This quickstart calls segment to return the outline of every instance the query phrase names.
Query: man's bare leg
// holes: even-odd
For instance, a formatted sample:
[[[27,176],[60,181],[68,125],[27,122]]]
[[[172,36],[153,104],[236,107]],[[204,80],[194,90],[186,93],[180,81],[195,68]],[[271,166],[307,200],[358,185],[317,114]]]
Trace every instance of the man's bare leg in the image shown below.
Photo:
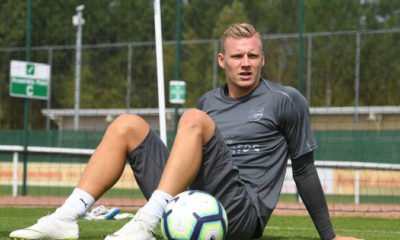
[[[163,209],[171,198],[184,190],[191,184],[196,177],[201,166],[203,146],[210,140],[214,133],[215,127],[213,120],[205,113],[199,110],[193,109],[184,113],[179,122],[177,134],[170,154],[162,175],[157,189],[152,195],[148,202],[141,210],[142,211],[161,219]]]
[[[153,232],[157,226],[161,217],[164,208],[172,197],[186,189],[196,177],[201,166],[203,146],[210,140],[214,133],[215,127],[213,120],[205,113],[199,110],[192,109],[183,114],[180,120],[176,137],[169,157],[157,189],[152,195],[144,207],[139,210],[134,219],[129,222],[114,234],[107,236],[106,240],[121,240],[126,239],[149,240],[154,240]]]
[[[93,203],[99,198],[118,181],[124,169],[128,152],[133,150],[144,140],[148,133],[150,128],[148,124],[141,118],[135,115],[126,115],[120,116],[111,123],[94,153],[90,159],[77,186],[65,202],[54,214],[58,217],[66,217],[73,220],[86,213]]]
[[[205,113],[199,110],[194,109],[185,113],[180,120],[176,137],[166,166],[163,172],[158,189],[162,191],[170,194],[173,196],[185,190],[194,180],[201,166],[203,146],[210,140],[214,133],[215,125],[212,119]]]
[[[98,198],[99,198],[118,181],[124,169],[128,152],[134,149],[144,140],[148,133],[150,128],[148,124],[141,118],[135,115],[129,115],[125,114],[120,116],[113,121],[106,131],[101,141],[88,163],[77,186],[61,207],[56,210],[56,216],[65,217],[74,220],[85,213]]]
[[[97,200],[100,197],[118,181],[124,169],[126,161],[127,154],[134,149],[144,140],[148,133],[150,128],[148,124],[140,117],[133,115],[121,115],[109,126],[99,145],[89,161],[79,182],[77,187],[87,192]]]
[[[35,224],[27,228],[14,231],[9,234],[10,238],[14,239],[79,239],[79,231],[76,219],[87,211],[93,203],[118,181],[125,167],[126,157],[128,153],[136,148],[145,138],[150,130],[149,126],[144,120],[137,116],[131,115],[122,115],[115,120],[108,128],[101,142],[92,156],[77,186],[61,207],[58,208],[55,213],[42,218]]]

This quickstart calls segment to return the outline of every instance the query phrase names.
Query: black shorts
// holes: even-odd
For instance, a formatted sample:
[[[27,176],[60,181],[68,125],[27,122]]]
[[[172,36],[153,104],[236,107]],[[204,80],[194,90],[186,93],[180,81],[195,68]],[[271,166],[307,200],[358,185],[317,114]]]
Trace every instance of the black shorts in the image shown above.
[[[240,179],[237,167],[233,165],[232,159],[228,148],[224,142],[223,138],[217,129],[210,140],[203,148],[203,162],[198,175],[190,187],[190,189],[203,190],[213,195],[221,202],[225,209],[228,217],[228,235],[225,239],[240,240],[251,239],[262,235],[263,228],[260,223],[254,203],[245,185]],[[154,131],[150,131],[148,135],[142,143],[135,150],[128,154],[128,160],[134,173],[137,182],[145,197],[148,199],[157,187],[159,182],[165,165],[169,155],[169,151],[165,145]]]

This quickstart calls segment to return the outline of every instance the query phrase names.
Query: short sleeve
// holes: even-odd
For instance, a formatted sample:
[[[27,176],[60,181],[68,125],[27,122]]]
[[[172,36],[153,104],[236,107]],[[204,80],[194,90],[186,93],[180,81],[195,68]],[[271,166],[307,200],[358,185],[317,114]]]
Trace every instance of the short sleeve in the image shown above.
[[[315,138],[311,128],[311,123],[310,118],[309,107],[307,102],[305,98],[294,88],[288,87],[286,93],[285,98],[283,98],[278,110],[279,116],[279,124],[282,131],[288,144],[288,149],[291,159],[296,159],[303,155],[312,151],[317,148]]]

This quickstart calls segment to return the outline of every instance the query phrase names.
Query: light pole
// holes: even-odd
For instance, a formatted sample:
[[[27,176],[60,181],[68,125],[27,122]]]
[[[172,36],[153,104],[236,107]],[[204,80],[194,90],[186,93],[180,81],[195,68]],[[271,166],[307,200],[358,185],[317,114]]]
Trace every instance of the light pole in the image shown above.
[[[80,97],[80,77],[81,59],[81,55],[82,33],[82,27],[84,24],[84,20],[82,16],[82,10],[83,12],[85,6],[84,5],[80,5],[76,7],[76,10],[77,14],[72,17],[72,22],[74,26],[77,26],[76,43],[76,52],[75,73],[75,91],[74,112],[74,130],[78,130],[79,128],[79,119]]]

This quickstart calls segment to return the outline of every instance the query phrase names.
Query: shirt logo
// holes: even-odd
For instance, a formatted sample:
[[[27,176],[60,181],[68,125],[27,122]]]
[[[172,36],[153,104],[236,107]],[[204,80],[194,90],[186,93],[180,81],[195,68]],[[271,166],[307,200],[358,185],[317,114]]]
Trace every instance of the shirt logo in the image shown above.
[[[248,144],[238,144],[236,145],[230,146],[230,151],[232,155],[240,154],[244,154],[248,153],[250,154],[260,152],[260,146],[257,144],[252,145]]]
[[[260,120],[263,116],[264,108],[262,107],[257,107],[250,109],[248,116],[248,119],[251,121],[256,121]]]

